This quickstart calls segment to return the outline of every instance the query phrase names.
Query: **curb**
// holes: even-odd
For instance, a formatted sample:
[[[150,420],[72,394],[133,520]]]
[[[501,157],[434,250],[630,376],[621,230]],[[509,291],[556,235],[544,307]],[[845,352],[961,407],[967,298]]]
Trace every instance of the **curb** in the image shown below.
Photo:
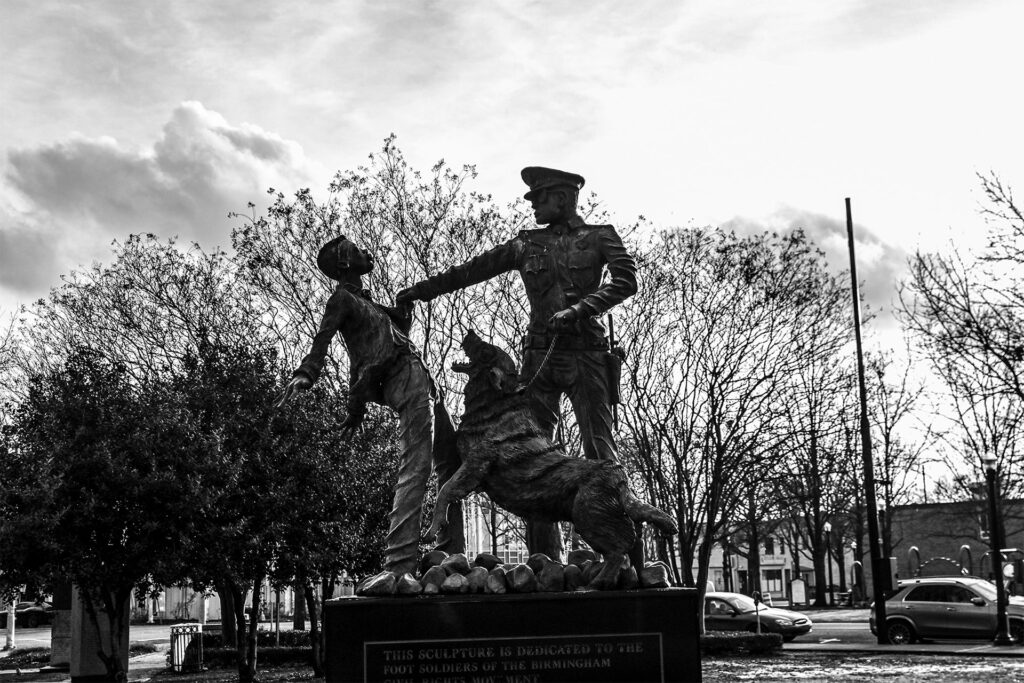
[[[891,645],[787,643],[783,646],[782,653],[803,654],[847,654],[868,656],[881,654],[892,655],[966,656],[977,657],[1024,658],[1024,647],[1016,646],[995,646],[984,642],[979,644],[967,645],[958,644],[952,645],[945,644]]]

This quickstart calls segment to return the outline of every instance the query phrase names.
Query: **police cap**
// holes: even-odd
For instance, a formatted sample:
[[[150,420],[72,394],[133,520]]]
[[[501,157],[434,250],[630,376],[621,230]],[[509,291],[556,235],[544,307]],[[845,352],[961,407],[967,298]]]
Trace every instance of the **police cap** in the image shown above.
[[[578,191],[584,186],[585,180],[581,175],[545,167],[534,166],[524,168],[521,172],[522,179],[531,188],[524,195],[525,199],[530,200],[539,192],[550,188],[563,187],[568,187]]]

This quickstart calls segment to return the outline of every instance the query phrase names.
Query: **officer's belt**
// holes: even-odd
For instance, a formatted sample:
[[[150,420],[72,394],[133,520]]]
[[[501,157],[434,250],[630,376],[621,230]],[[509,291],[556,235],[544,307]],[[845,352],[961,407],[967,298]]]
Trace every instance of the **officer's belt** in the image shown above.
[[[558,335],[555,345],[555,350],[584,350],[591,351],[608,349],[608,340],[602,337],[596,338],[584,338],[577,335]],[[524,349],[529,350],[547,350],[555,336],[551,335],[527,334],[524,340]]]

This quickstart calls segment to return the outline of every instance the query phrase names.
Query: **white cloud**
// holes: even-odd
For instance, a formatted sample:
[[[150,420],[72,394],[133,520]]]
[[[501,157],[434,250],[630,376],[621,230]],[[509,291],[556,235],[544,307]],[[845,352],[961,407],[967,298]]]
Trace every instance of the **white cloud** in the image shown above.
[[[110,241],[144,231],[165,237],[176,236],[208,246],[228,247],[231,224],[226,215],[231,211],[243,211],[250,200],[259,204],[269,186],[288,191],[311,185],[312,175],[319,175],[297,144],[251,124],[234,125],[197,102],[185,102],[175,109],[152,148],[132,148],[110,137],[92,138],[77,135],[56,143],[9,151],[3,191],[9,204],[0,214],[0,243],[3,247],[4,272],[0,284],[14,291],[38,295],[62,272],[106,255]]]
[[[908,255],[898,247],[888,244],[866,227],[855,222],[854,229],[858,276],[861,294],[873,313],[878,314],[875,325],[883,329],[892,329],[896,323],[892,315],[892,308],[897,292],[897,285],[906,273]],[[837,218],[791,207],[783,207],[771,215],[758,219],[737,217],[725,222],[721,227],[745,234],[759,233],[766,230],[781,233],[802,229],[814,245],[821,249],[830,269],[835,273],[849,270],[849,257],[846,224]]]
[[[12,221],[0,230],[0,290],[6,288],[16,295],[33,295],[43,291],[53,283],[53,276],[57,269],[56,242],[53,235],[36,226]]]
[[[733,216],[763,216],[787,206],[841,218],[843,196],[855,199],[855,219],[902,249],[945,244],[951,224],[965,240],[974,217],[974,171],[994,169],[1012,181],[1021,176],[1019,96],[1012,87],[1022,4],[1013,0],[908,0],[898,3],[875,0],[780,0],[767,6],[734,0],[549,3],[528,0],[512,6],[464,1],[414,3],[393,0],[295,1],[283,6],[200,2],[71,4],[57,0],[11,0],[10,20],[0,23],[0,57],[11,76],[0,81],[6,126],[0,126],[0,149],[10,150],[8,190],[18,186],[33,218],[17,225],[48,225],[61,236],[74,225],[76,259],[122,232],[150,229],[223,244],[225,211],[240,208],[267,185],[287,187],[309,165],[298,145],[327,167],[308,184],[319,191],[331,171],[354,167],[393,131],[410,163],[422,169],[442,157],[457,165],[474,162],[481,171],[476,188],[506,202],[522,194],[519,168],[539,163],[578,171],[622,221],[642,213],[660,225],[719,224]],[[174,108],[183,100],[202,101],[207,109]],[[233,123],[251,119],[263,128]],[[153,132],[166,123],[155,145]]]

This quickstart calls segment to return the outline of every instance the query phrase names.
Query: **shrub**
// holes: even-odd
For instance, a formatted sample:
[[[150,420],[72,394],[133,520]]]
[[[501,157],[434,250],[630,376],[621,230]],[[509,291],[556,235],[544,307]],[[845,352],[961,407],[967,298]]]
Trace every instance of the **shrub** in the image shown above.
[[[14,648],[9,655],[0,660],[0,669],[35,668],[40,668],[49,664],[51,649],[47,647],[33,647],[29,648]]]
[[[301,630],[280,631],[280,647],[311,647],[309,632]],[[224,646],[222,634],[220,630],[204,631],[202,635],[204,650],[220,648]],[[257,633],[257,646],[260,651],[264,648],[276,646],[276,635],[274,631],[260,629]]]
[[[705,633],[700,638],[700,648],[703,656],[722,656],[776,654],[781,651],[783,641],[781,635],[776,633],[758,633],[723,631]]]
[[[258,648],[257,660],[260,666],[270,666],[299,663],[312,665],[312,648],[297,646],[270,646]],[[234,648],[216,647],[208,650],[204,649],[204,665],[211,668],[228,668],[237,666],[237,652]]]

